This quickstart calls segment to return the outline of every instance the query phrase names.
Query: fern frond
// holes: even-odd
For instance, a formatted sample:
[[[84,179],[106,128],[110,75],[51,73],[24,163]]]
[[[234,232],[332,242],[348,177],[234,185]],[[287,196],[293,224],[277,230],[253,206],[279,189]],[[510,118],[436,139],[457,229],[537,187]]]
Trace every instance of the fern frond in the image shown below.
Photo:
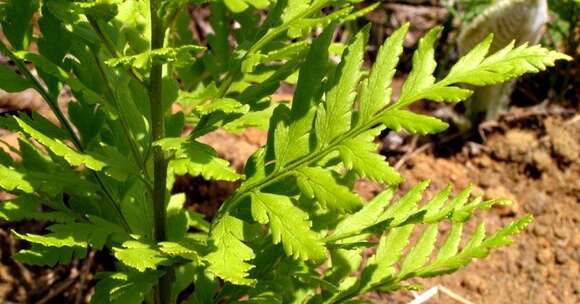
[[[338,20],[345,18],[352,12],[353,8],[350,6],[346,6],[326,15],[321,16],[323,17],[307,18],[303,18],[296,20],[289,25],[287,33],[289,37],[295,39],[303,36],[308,33],[312,32],[313,29],[319,27],[325,27],[329,25]],[[329,2],[327,1],[318,1],[321,2]]]
[[[159,243],[159,250],[163,253],[169,256],[177,256],[185,259],[190,260],[199,265],[203,264],[202,263],[202,259],[200,251],[201,244],[196,244],[188,240],[184,240],[179,242],[163,242]]]
[[[169,163],[169,170],[174,174],[180,175],[189,174],[193,176],[202,176],[207,179],[234,181],[243,177],[238,174],[231,168],[226,160],[220,159],[214,149],[208,146],[195,141],[183,138],[166,138],[154,144],[159,146],[172,157]]]
[[[49,247],[36,244],[32,244],[31,248],[21,250],[14,255],[14,259],[22,263],[30,265],[55,267],[55,265],[60,264],[66,265],[70,263],[73,258],[77,258],[81,259],[86,257],[86,252],[84,249],[75,247]]]
[[[403,51],[403,42],[409,28],[408,23],[398,29],[391,35],[388,38],[379,50],[377,57],[369,76],[368,81],[362,89],[359,109],[360,117],[359,123],[368,122],[378,110],[390,102],[392,91],[391,85],[393,76],[394,76],[399,59]]]
[[[224,4],[233,12],[236,13],[240,13],[246,10],[251,6],[255,8],[256,9],[262,9],[266,8],[269,4],[270,0],[223,0]]]
[[[15,53],[15,54],[19,59],[32,62],[38,70],[46,74],[54,77],[64,84],[68,85],[75,94],[77,96],[81,97],[88,102],[92,104],[100,104],[110,109],[110,103],[99,94],[88,87],[77,78],[59,66],[55,64],[48,59],[38,54],[24,51],[20,51]],[[56,92],[50,92],[54,94]]]
[[[250,108],[249,105],[245,105],[241,103],[234,99],[226,98],[216,99],[209,103],[203,105],[195,106],[194,111],[202,115],[205,115],[217,112],[222,112],[228,114],[236,113],[237,114],[244,114],[248,112]]]
[[[345,238],[349,236],[362,234],[365,230],[379,222],[379,219],[383,213],[386,207],[391,201],[394,194],[394,188],[389,188],[376,196],[360,210],[352,215],[346,217],[338,223],[332,234],[324,239],[328,242]]]
[[[438,133],[447,129],[449,125],[445,122],[433,117],[419,114],[404,110],[390,110],[392,111],[387,111],[380,116],[380,121],[387,127],[393,130],[398,131],[404,130],[412,134],[420,134],[422,135]]]
[[[26,193],[33,193],[34,189],[31,183],[27,181],[24,174],[18,171],[13,168],[5,166],[0,163],[0,174],[2,177],[0,180],[0,188],[7,191],[11,192],[16,191],[22,191]]]
[[[433,74],[436,68],[435,53],[434,45],[438,37],[442,30],[442,27],[436,27],[431,30],[420,40],[419,45],[413,57],[413,68],[403,85],[398,103],[403,104],[408,104],[416,100],[417,96],[423,90],[433,85],[435,81]]]
[[[69,223],[55,224],[47,228],[51,232],[45,235],[24,234],[20,234],[14,231],[13,232],[18,238],[33,243],[48,247],[74,247],[85,248],[89,247],[99,250],[103,247],[110,238],[117,240],[122,240],[128,237],[122,228],[105,220],[91,216],[90,222],[84,223]]]
[[[554,51],[547,50],[538,45],[530,46],[526,44],[514,48],[514,41],[504,48],[484,59],[479,64],[466,66],[471,62],[464,62],[457,68],[453,68],[448,75],[442,82],[447,83],[462,83],[481,86],[500,83],[520,76],[527,73],[536,73],[554,65],[556,60],[572,60],[570,56]],[[472,53],[484,52],[489,46],[489,42],[486,40],[476,47],[467,56],[469,60],[471,55],[479,60],[481,56],[472,55]],[[477,61],[472,59],[474,64]]]
[[[295,171],[297,178],[297,184],[305,195],[310,198],[315,198],[321,203],[323,207],[349,213],[358,209],[363,205],[360,197],[352,192],[350,189],[337,183],[337,182],[331,173],[321,168],[309,167]]]
[[[47,221],[61,223],[65,223],[73,221],[68,213],[60,211],[56,211],[42,212],[42,206],[37,197],[30,195],[21,195],[18,197],[9,201],[4,201],[0,203],[0,219],[13,222],[25,220],[32,220]]]
[[[281,242],[287,254],[297,259],[319,261],[325,259],[325,248],[319,240],[319,236],[314,232],[309,229],[311,225],[307,213],[296,207],[288,197],[279,195],[258,192],[252,194],[252,215],[256,221],[262,224],[270,224],[273,237],[273,242],[276,244]]]
[[[400,184],[403,180],[402,176],[385,160],[385,157],[375,152],[378,146],[371,141],[375,138],[367,139],[366,136],[359,136],[359,137],[345,141],[338,146],[338,150],[343,161],[347,169],[353,169],[360,178],[367,178],[374,181],[389,185],[395,185]]]
[[[146,272],[126,272],[108,273],[97,283],[95,293],[91,300],[91,304],[111,304],[142,303],[150,293],[157,282],[162,273],[158,271],[148,271]]]
[[[334,233],[327,237],[328,241],[334,242],[342,236],[360,235],[375,223],[390,219],[386,226],[388,232],[381,237],[376,252],[370,259],[362,275],[360,283],[338,293],[333,299],[343,299],[378,288],[382,290],[394,290],[401,287],[400,282],[413,277],[428,277],[449,273],[466,266],[474,259],[486,257],[491,249],[511,244],[511,237],[520,232],[531,222],[531,216],[526,216],[500,229],[490,236],[486,236],[484,223],[480,224],[461,249],[461,244],[464,223],[470,216],[457,216],[463,214],[472,214],[476,208],[488,208],[493,204],[502,201],[492,201],[482,202],[479,197],[468,203],[471,187],[466,188],[449,201],[450,186],[441,191],[422,207],[418,208],[417,203],[421,198],[428,183],[424,182],[416,186],[396,202],[386,207],[392,197],[393,191],[389,190],[377,196],[378,200],[373,200],[360,211],[344,219],[337,227]],[[438,227],[440,222],[445,219],[451,220],[452,226],[442,246],[435,253],[435,244],[439,235]],[[411,245],[411,236],[420,224],[426,225],[417,241]],[[413,221],[407,220],[417,214],[422,215]],[[406,247],[410,247],[404,257]],[[364,217],[369,222],[363,222]]]
[[[242,242],[244,238],[243,233],[245,223],[241,220],[229,215],[225,215],[212,229],[208,243],[210,253],[205,256],[205,260],[209,263],[208,270],[221,278],[234,284],[243,285],[254,285],[257,280],[248,278],[249,272],[254,266],[245,261],[252,260],[255,256],[253,250]]]
[[[15,117],[15,119],[22,130],[49,149],[55,154],[64,158],[71,166],[79,166],[83,165],[93,170],[98,171],[102,170],[107,164],[89,155],[80,153],[76,151],[64,143],[56,139],[52,139],[41,132],[33,128],[22,119]]]
[[[152,64],[157,63],[163,64],[168,63],[175,64],[176,67],[187,67],[196,61],[195,53],[196,54],[206,49],[202,46],[190,45],[173,48],[163,48],[145,52],[140,54],[110,59],[106,61],[107,65],[114,68],[133,68],[137,70],[144,71],[148,70]]]
[[[315,125],[315,130],[318,140],[316,145],[323,147],[327,145],[338,136],[349,130],[351,125],[353,104],[356,96],[356,92],[362,73],[361,68],[363,61],[364,52],[367,44],[369,27],[367,26],[355,36],[344,54],[341,62],[327,84],[326,97],[318,109]]]
[[[18,74],[3,64],[0,68],[0,84],[1,82],[0,88],[8,92],[20,92],[32,87],[32,84],[27,80],[18,75]]]
[[[165,262],[166,258],[162,256],[161,252],[153,248],[149,245],[138,241],[134,241],[127,241],[122,244],[122,248],[113,248],[114,256],[122,263],[141,272],[144,272],[149,269],[154,270],[161,264]]]

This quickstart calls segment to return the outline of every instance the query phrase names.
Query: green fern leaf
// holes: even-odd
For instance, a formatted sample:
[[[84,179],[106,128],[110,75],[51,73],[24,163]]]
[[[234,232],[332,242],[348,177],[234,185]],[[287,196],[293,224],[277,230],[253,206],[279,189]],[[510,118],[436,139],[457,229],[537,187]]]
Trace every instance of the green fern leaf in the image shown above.
[[[333,29],[327,29],[312,43],[306,60],[302,66],[293,99],[290,114],[290,120],[291,124],[287,127],[282,124],[278,125],[275,130],[276,136],[275,146],[276,156],[276,168],[279,169],[285,166],[289,162],[307,154],[310,149],[310,135],[315,115],[315,106],[320,95],[321,84],[324,77],[328,63],[328,50],[332,37]]]
[[[298,16],[305,11],[306,11],[311,4],[312,0],[288,0],[283,10],[282,17],[281,15],[281,20],[285,23],[293,19]]]
[[[401,266],[400,273],[400,277],[405,277],[418,268],[426,264],[434,248],[435,243],[436,239],[437,241],[438,229],[437,225],[429,225],[425,230],[411,251],[407,255]]]
[[[327,242],[330,241],[339,239],[356,234],[360,233],[367,228],[372,226],[378,222],[380,215],[384,212],[385,208],[390,202],[394,194],[394,189],[390,188],[377,195],[360,210],[352,215],[346,217],[338,223],[334,231],[330,236],[326,238]]]
[[[355,171],[359,177],[365,177],[373,181],[380,182],[389,185],[395,185],[401,183],[403,180],[402,176],[385,160],[385,157],[375,152],[378,146],[371,141],[361,136],[360,137],[342,142],[338,147],[342,159],[346,167]]]
[[[450,231],[445,242],[440,248],[434,263],[447,259],[457,254],[462,235],[463,229],[463,223],[453,223]]]
[[[175,241],[183,239],[187,235],[188,227],[188,215],[184,206],[185,201],[186,203],[186,197],[184,193],[180,193],[171,196],[167,205],[166,211],[167,223],[170,223],[166,227],[166,240],[171,241]]]
[[[30,195],[22,195],[10,201],[4,201],[0,203],[0,219],[13,222],[25,220],[31,220],[48,221],[62,223],[70,222],[72,220],[70,216],[67,212],[56,211],[44,212],[42,210],[42,206],[37,197]]]
[[[159,64],[171,63],[178,67],[187,67],[196,61],[195,54],[205,50],[204,47],[193,45],[188,45],[175,48],[163,48],[145,52],[140,54],[106,60],[106,64],[111,67],[118,68],[134,68],[143,71],[148,70],[153,63],[161,63]]]
[[[79,79],[75,77],[57,65],[53,63],[48,59],[40,55],[33,53],[24,51],[20,51],[15,54],[19,59],[32,62],[36,67],[39,70],[47,74],[56,77],[61,82],[69,86],[71,90],[76,94],[74,95],[82,96],[85,101],[92,103],[98,103],[102,105],[108,105],[108,101],[104,99],[101,95],[95,92],[82,83]]]
[[[205,215],[189,210],[187,210],[188,220],[188,226],[195,228],[203,232],[208,233],[210,230],[210,226],[211,224],[206,220],[204,219]]]
[[[367,26],[355,36],[349,45],[339,65],[327,85],[326,99],[318,109],[315,127],[319,147],[324,147],[332,140],[350,129],[353,109],[353,103],[356,96],[356,92],[362,73],[361,69],[365,49],[368,38],[369,27]]]
[[[165,254],[171,256],[178,256],[188,260],[194,261],[196,264],[201,265],[202,261],[201,256],[199,252],[199,244],[195,244],[188,242],[188,240],[177,242],[163,242],[159,243],[159,250]]]
[[[393,279],[396,272],[394,265],[401,258],[404,249],[409,243],[409,239],[415,225],[407,225],[402,227],[394,228],[387,234],[383,235],[380,240],[375,255],[371,257],[371,258],[363,276],[369,277],[367,284],[363,289],[368,289],[382,281]]]
[[[476,65],[468,65],[469,63],[476,62],[481,59],[481,54],[487,51],[490,38],[488,38],[469,53],[465,62],[459,61],[459,66],[452,68],[450,72],[442,82],[445,83],[462,83],[481,86],[500,83],[520,76],[526,73],[536,73],[554,65],[556,60],[571,60],[572,58],[567,55],[557,52],[548,50],[538,45],[532,46],[525,44],[515,48],[513,42],[496,53],[482,60],[480,64]]]
[[[532,222],[533,218],[530,214],[511,223],[507,226],[494,233],[493,235],[486,239],[483,243],[484,246],[491,249],[512,244],[513,241],[509,238],[512,236],[520,233]]]
[[[0,65],[0,88],[8,92],[18,92],[23,91],[31,87],[31,83],[27,80],[21,77],[15,72],[5,65]]]
[[[346,187],[338,184],[330,172],[318,167],[309,167],[307,168],[303,168],[296,171],[298,185],[304,194],[310,198],[316,198],[321,203],[323,207],[349,213],[358,209],[363,205],[359,196],[353,193]]]
[[[202,115],[206,115],[217,112],[222,112],[228,114],[236,113],[237,114],[246,114],[249,110],[249,106],[241,103],[234,99],[226,98],[219,99],[213,100],[209,103],[195,107],[194,111]]]
[[[209,243],[210,250],[213,251],[204,257],[209,264],[208,271],[225,280],[238,285],[254,285],[256,280],[247,277],[249,272],[254,266],[245,262],[252,259],[256,256],[251,248],[244,244],[241,240],[243,240],[244,222],[236,218],[226,214],[212,229],[210,234]]]
[[[494,199],[483,201],[480,196],[462,208],[453,212],[453,221],[466,221],[473,212],[477,209],[481,210],[485,210],[497,205],[502,206],[508,206],[514,203],[507,199]]]
[[[71,166],[79,166],[83,165],[96,171],[102,170],[107,165],[103,162],[98,160],[92,156],[80,153],[74,150],[64,143],[59,140],[51,138],[33,128],[22,119],[15,117],[15,119],[22,130],[49,149],[55,154],[64,158]]]
[[[438,133],[447,129],[449,125],[446,123],[434,117],[417,114],[409,111],[401,110],[392,110],[384,113],[380,116],[382,123],[387,127],[396,131],[404,130],[412,134],[420,134],[422,135]]]
[[[359,110],[361,123],[369,121],[377,111],[390,102],[392,91],[391,86],[393,77],[395,73],[399,58],[403,51],[403,43],[410,25],[406,23],[392,34],[384,43],[379,50],[376,61],[370,73],[367,85],[362,90]]]
[[[243,12],[251,6],[257,9],[262,9],[266,8],[269,4],[269,0],[223,0],[225,5],[233,12],[235,13],[239,13]]]
[[[149,271],[145,272],[124,272],[110,273],[105,277],[99,280],[95,289],[95,293],[91,299],[91,304],[140,304],[145,300],[153,289],[162,273],[155,271]]]
[[[26,193],[33,193],[34,189],[31,183],[26,180],[26,175],[18,171],[13,168],[4,166],[5,165],[0,164],[0,174],[2,177],[0,180],[0,188],[9,192],[16,191],[22,191]]]
[[[420,40],[418,48],[413,57],[413,68],[405,82],[401,90],[401,94],[398,103],[404,105],[408,104],[416,100],[421,91],[433,85],[435,81],[433,74],[437,65],[435,59],[435,53],[434,44],[442,30],[442,27],[436,27],[431,30]]]
[[[169,163],[170,172],[179,175],[189,174],[193,176],[202,176],[206,179],[233,181],[240,179],[242,177],[229,167],[229,163],[226,161],[217,157],[215,150],[209,146],[195,141],[184,138],[166,138],[155,143],[155,145],[159,146],[165,151],[173,155],[173,159]]]
[[[77,258],[81,259],[86,257],[86,250],[80,250],[75,247],[47,247],[37,244],[32,244],[31,248],[21,250],[14,255],[15,260],[28,265],[45,266],[53,267],[58,264],[62,264],[65,265],[70,263],[73,258]]]
[[[461,71],[473,69],[473,67],[479,66],[488,54],[492,43],[494,35],[489,33],[486,38],[464,56],[461,57],[457,62],[451,69],[447,77],[450,78],[461,73]]]
[[[390,206],[381,216],[381,220],[393,219],[392,226],[396,226],[406,221],[417,208],[417,204],[421,199],[425,190],[429,186],[430,181],[423,181],[415,186],[396,202]]]
[[[36,244],[48,247],[73,247],[86,248],[89,246],[97,250],[102,249],[109,238],[113,238],[117,241],[127,239],[128,237],[122,228],[105,220],[95,217],[89,217],[90,222],[84,223],[74,223],[54,224],[47,229],[52,232],[46,235],[20,234],[14,231],[13,232],[18,238]]]
[[[307,41],[297,41],[299,42],[292,43],[275,50],[271,51],[266,54],[258,53],[254,54],[250,54],[242,63],[241,69],[243,73],[252,73],[259,64],[263,64],[275,61],[289,60],[293,59],[297,56],[302,54],[307,49],[309,45]]]
[[[452,201],[444,208],[443,209],[441,213],[444,214],[451,214],[451,213],[460,209],[466,204],[470,196],[473,187],[470,184],[469,186],[462,190],[458,195],[454,197]]]
[[[46,236],[30,234],[20,234],[15,231],[11,232],[19,239],[44,246],[49,247],[76,247],[85,248],[87,245],[86,238],[82,238],[78,239],[74,237],[77,235],[69,235],[68,233],[62,234],[46,235]]]
[[[122,244],[123,248],[113,248],[113,252],[115,257],[124,264],[141,272],[145,272],[148,269],[156,270],[158,266],[166,261],[159,251],[156,250],[147,244],[136,241],[127,241]]]
[[[422,268],[416,271],[417,276],[425,277],[429,277],[454,271],[469,264],[475,258],[484,258],[489,254],[490,250],[498,247],[508,245],[512,243],[510,237],[521,232],[532,220],[532,217],[528,215],[495,232],[492,236],[486,238],[485,227],[483,223],[479,225],[461,252],[446,259],[438,259],[433,263]]]
[[[425,218],[428,223],[433,223],[433,219],[436,221],[434,218],[440,214],[441,209],[448,200],[451,193],[452,187],[449,185],[444,189],[438,192],[422,209],[426,211]]]
[[[321,243],[317,234],[310,230],[310,224],[308,214],[296,207],[288,197],[274,194],[256,192],[252,194],[252,215],[259,223],[264,224],[270,223],[274,243],[276,244],[281,242],[287,255],[303,260],[313,260],[318,261],[324,259],[326,256],[324,247]]]
[[[290,38],[294,39],[299,38],[311,32],[318,27],[324,27],[328,26],[333,23],[346,17],[351,13],[353,8],[350,5],[333,12],[330,14],[315,18],[303,18],[296,20],[289,24],[287,33]],[[318,1],[321,3],[327,1]]]
[[[435,85],[422,91],[415,99],[425,99],[438,102],[458,102],[466,100],[473,95],[474,92],[470,90],[451,86],[443,86]]]

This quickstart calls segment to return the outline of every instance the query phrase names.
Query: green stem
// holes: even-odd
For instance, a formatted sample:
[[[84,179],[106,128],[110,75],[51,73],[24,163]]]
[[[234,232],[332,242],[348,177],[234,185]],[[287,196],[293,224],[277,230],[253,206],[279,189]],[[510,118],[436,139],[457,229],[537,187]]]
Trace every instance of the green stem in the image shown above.
[[[160,146],[155,146],[153,149],[154,171],[153,207],[154,213],[155,231],[154,235],[157,242],[161,242],[167,240],[166,231],[166,207],[165,203],[166,191],[167,169],[168,163]],[[151,114],[152,132],[152,141],[154,142],[165,138],[165,127],[164,114],[162,100],[162,64],[154,62],[151,64],[149,87],[149,94]],[[160,0],[150,0],[151,30],[151,50],[162,48],[164,43],[164,37],[165,31],[163,27],[163,22],[159,15]],[[156,302],[159,304],[167,304],[171,302],[171,285],[172,273],[170,268],[159,280],[157,288]]]
[[[31,73],[23,62],[0,40],[0,52],[8,56],[13,61],[20,72],[29,80],[32,85],[32,88],[36,90],[47,104],[58,120],[68,133],[74,145],[80,152],[84,152],[84,148],[80,139],[75,132],[72,126],[58,106],[58,100],[53,97],[40,83]],[[102,179],[97,172],[91,171],[93,176],[101,188],[108,201],[116,212],[122,224],[127,232],[130,232],[130,227],[123,214],[119,206],[116,202],[110,191],[106,186]]]

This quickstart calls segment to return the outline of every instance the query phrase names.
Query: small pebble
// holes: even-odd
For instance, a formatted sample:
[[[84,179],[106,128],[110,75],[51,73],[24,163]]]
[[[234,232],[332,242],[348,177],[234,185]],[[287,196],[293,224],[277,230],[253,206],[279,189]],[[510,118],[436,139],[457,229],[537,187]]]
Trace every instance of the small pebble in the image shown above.
[[[537,216],[546,212],[548,208],[549,204],[549,199],[548,195],[544,192],[536,192],[530,191],[523,199],[522,201],[525,202],[525,210],[532,213]]]
[[[546,236],[549,232],[549,228],[546,226],[538,224],[534,224],[533,227],[533,233],[537,236]]]
[[[557,249],[556,252],[556,262],[559,264],[565,264],[569,259],[568,254],[562,249]]]
[[[536,258],[539,263],[543,265],[549,264],[549,263],[553,262],[554,258],[553,254],[551,250],[547,248],[539,250]]]
[[[468,274],[463,280],[463,284],[468,290],[472,291],[476,291],[480,293],[482,293],[484,289],[484,283],[480,277],[476,275]]]
[[[560,239],[564,240],[568,238],[569,234],[568,229],[567,231],[566,227],[559,226],[558,228],[558,226],[554,228],[554,232],[555,236],[559,238]]]
[[[580,281],[575,281],[573,284],[573,289],[575,294],[580,294]]]
[[[561,301],[555,296],[551,293],[548,293],[546,297],[546,303],[549,304],[561,304]]]

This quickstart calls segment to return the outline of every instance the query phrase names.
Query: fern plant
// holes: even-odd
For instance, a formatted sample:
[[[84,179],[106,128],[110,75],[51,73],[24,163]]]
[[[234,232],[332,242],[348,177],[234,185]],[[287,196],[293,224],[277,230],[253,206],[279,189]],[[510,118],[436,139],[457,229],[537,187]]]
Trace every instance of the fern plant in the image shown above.
[[[423,204],[428,180],[395,199],[396,188],[404,180],[377,152],[373,139],[385,128],[417,134],[442,132],[448,125],[438,119],[409,111],[408,106],[420,100],[460,102],[473,93],[460,85],[490,85],[544,69],[567,56],[536,46],[507,47],[490,55],[491,35],[460,60],[443,79],[435,79],[434,45],[442,28],[434,28],[420,42],[413,58],[413,67],[396,102],[391,100],[391,84],[409,25],[402,26],[385,41],[371,70],[363,67],[369,27],[362,29],[346,46],[331,42],[335,27],[365,14],[375,6],[355,10],[355,1],[316,0],[312,1],[198,1],[125,0],[71,1],[10,0],[2,4],[2,28],[6,38],[0,45],[0,52],[11,59],[16,69],[0,65],[0,88],[12,92],[33,88],[40,93],[59,121],[55,124],[37,114],[1,118],[2,127],[19,133],[19,146],[9,148],[23,160],[17,161],[0,151],[0,188],[15,197],[0,204],[0,217],[7,221],[38,220],[53,223],[40,235],[13,231],[14,236],[31,244],[14,257],[23,263],[51,266],[84,258],[89,250],[106,250],[115,260],[115,272],[99,273],[93,303],[175,303],[178,298],[186,303],[252,302],[257,303],[360,303],[356,297],[375,290],[386,292],[413,287],[404,282],[412,278],[436,276],[452,272],[506,244],[532,220],[528,215],[488,235],[482,223],[470,236],[464,236],[463,226],[475,212],[508,201],[471,198],[469,187],[453,197],[450,186]],[[239,188],[223,203],[217,215],[209,223],[201,215],[184,209],[184,194],[170,194],[175,176],[185,174],[212,180],[241,181]],[[198,137],[220,127],[233,132],[249,127],[268,128],[268,142],[247,161],[243,174],[236,172],[209,146],[196,141]],[[189,30],[191,20],[186,5],[209,3],[213,33],[201,42],[194,39]],[[364,178],[384,184],[387,189],[366,203],[353,190],[354,180]],[[271,96],[283,81],[297,86],[291,104],[271,102]],[[441,222],[451,222],[451,229],[442,245],[435,249]],[[64,89],[72,97],[66,108],[58,103]],[[194,127],[190,135],[180,136],[186,122]],[[369,260],[363,264],[362,251],[375,249]],[[257,11],[268,7],[267,18],[260,22]],[[338,65],[330,62],[330,55],[342,57]],[[417,242],[409,242],[414,233],[421,234]],[[31,19],[40,16],[36,30]],[[323,28],[314,40],[311,32]]]

